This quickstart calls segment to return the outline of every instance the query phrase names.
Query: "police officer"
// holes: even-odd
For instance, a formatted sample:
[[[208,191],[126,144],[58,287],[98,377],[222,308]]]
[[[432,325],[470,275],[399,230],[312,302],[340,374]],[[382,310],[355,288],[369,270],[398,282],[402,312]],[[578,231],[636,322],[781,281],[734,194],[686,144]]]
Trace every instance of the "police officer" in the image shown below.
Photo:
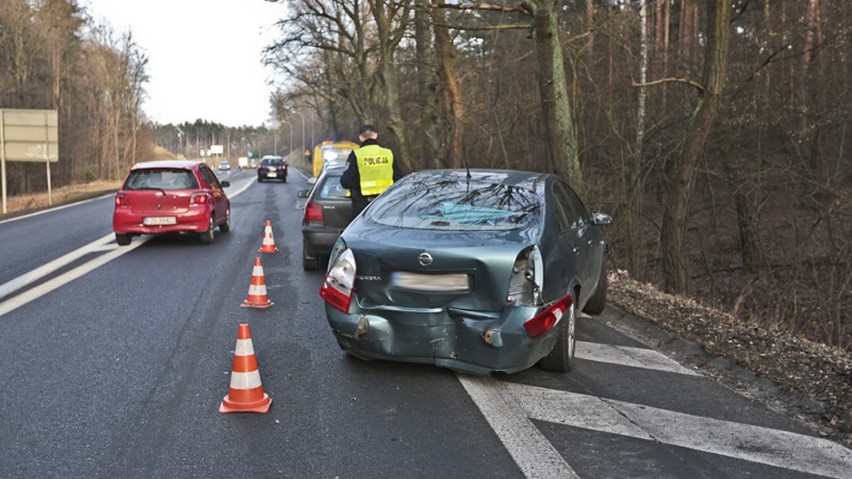
[[[352,202],[352,210],[353,218],[359,214],[374,199],[402,176],[398,164],[394,161],[393,152],[389,149],[380,146],[377,141],[378,134],[374,126],[366,123],[359,128],[359,139],[361,147],[352,151],[347,160],[348,166],[341,177],[340,182],[341,186],[350,190]]]

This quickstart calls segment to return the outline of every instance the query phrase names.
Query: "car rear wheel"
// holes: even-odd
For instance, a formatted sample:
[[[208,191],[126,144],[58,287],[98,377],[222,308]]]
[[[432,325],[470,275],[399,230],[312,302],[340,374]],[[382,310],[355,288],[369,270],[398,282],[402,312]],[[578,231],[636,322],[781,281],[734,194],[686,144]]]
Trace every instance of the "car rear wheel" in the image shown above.
[[[215,229],[213,217],[211,214],[208,225],[208,229],[200,234],[200,239],[201,243],[206,244],[212,244],[214,241],[214,227]]]
[[[306,271],[312,271],[318,269],[318,258],[311,256],[305,251],[303,246],[303,269]]]
[[[221,224],[219,226],[219,230],[224,233],[226,233],[230,231],[230,210],[229,208],[226,212],[226,214],[225,221]]]
[[[121,246],[126,246],[130,244],[131,240],[131,236],[128,234],[121,234],[117,233],[115,234],[116,242],[117,244]]]
[[[606,268],[606,264],[603,262],[600,276],[594,294],[589,299],[583,309],[583,312],[592,315],[598,315],[602,313],[606,304],[606,295],[608,287],[608,281]]]
[[[575,354],[575,342],[576,344],[575,331],[576,320],[575,313],[575,303],[572,301],[570,308],[563,317],[563,321],[562,328],[556,343],[550,353],[541,359],[538,363],[542,370],[557,372],[568,372],[572,367]]]

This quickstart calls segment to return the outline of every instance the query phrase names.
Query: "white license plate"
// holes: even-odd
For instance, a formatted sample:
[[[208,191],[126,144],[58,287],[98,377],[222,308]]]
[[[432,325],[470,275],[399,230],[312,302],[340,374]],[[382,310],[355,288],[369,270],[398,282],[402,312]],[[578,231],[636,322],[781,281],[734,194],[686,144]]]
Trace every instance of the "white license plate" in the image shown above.
[[[391,283],[395,286],[411,290],[423,291],[446,292],[461,292],[469,290],[469,276],[466,274],[441,274],[429,275],[406,272],[394,272],[391,276]]]
[[[267,177],[273,178],[277,176],[277,174],[272,172],[271,172],[267,174]]]
[[[176,217],[170,216],[165,217],[147,217],[143,219],[143,224],[148,226],[159,225],[172,225],[176,224]]]

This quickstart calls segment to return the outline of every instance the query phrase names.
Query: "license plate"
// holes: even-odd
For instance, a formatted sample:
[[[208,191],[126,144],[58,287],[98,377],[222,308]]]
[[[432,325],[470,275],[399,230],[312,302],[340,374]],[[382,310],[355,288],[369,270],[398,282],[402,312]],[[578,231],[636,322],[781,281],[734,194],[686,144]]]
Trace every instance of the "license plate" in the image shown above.
[[[147,226],[162,225],[172,225],[176,224],[176,217],[169,216],[167,217],[147,217],[143,219],[143,224]]]
[[[467,274],[441,274],[429,275],[406,272],[394,272],[391,276],[391,283],[395,286],[411,290],[431,292],[461,292],[469,290],[469,278]]]
[[[277,176],[277,174],[273,172],[271,172],[267,174],[268,177],[273,178]]]

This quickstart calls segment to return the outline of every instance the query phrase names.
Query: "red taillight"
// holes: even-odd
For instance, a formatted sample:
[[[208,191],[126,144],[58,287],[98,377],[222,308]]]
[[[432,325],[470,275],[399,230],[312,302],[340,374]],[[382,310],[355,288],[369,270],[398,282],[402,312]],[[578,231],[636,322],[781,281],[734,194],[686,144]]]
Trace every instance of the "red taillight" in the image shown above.
[[[126,196],[127,195],[121,194],[120,193],[115,195],[115,206],[120,207],[128,206],[129,204],[128,200]]]
[[[209,200],[209,196],[205,193],[194,193],[190,198],[190,205],[202,205],[206,204]]]
[[[354,256],[351,250],[346,249],[335,261],[329,270],[321,287],[320,292],[320,297],[330,305],[343,312],[348,313],[352,298],[354,294],[354,283],[356,271]]]
[[[321,205],[311,202],[306,205],[305,209],[304,220],[308,221],[324,222],[323,210]]]
[[[572,295],[567,295],[555,303],[550,307],[524,323],[524,327],[530,337],[536,337],[551,329],[557,324],[572,305],[573,301]]]

